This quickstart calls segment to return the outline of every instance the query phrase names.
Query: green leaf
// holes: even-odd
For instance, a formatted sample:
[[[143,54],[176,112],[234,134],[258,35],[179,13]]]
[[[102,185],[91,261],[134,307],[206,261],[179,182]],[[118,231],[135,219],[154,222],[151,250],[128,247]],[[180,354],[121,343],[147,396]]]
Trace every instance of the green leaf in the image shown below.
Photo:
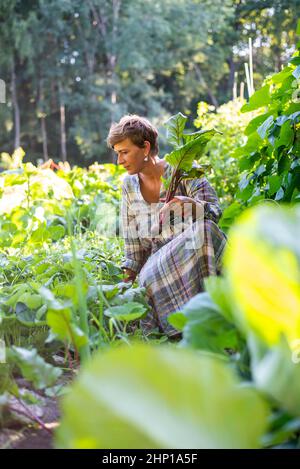
[[[56,241],[64,237],[65,233],[65,228],[61,225],[56,225],[48,227],[48,231],[52,240],[55,241]]]
[[[254,186],[250,184],[242,190],[240,190],[236,193],[236,197],[241,200],[246,202],[251,198],[252,194],[253,196]]]
[[[88,343],[88,337],[84,333],[77,325],[72,322],[72,314],[70,308],[64,308],[66,309],[54,310],[49,309],[47,313],[47,323],[53,332],[57,337],[63,341],[68,341],[66,342],[71,343],[78,349],[79,349]]]
[[[289,419],[289,420],[274,431],[269,432],[268,434],[264,435],[262,441],[264,447],[273,447],[280,444],[285,443],[287,440],[296,439],[298,434],[300,430],[300,418]]]
[[[33,383],[34,387],[37,389],[43,389],[50,386],[53,386],[62,372],[59,368],[54,367],[46,362],[38,353],[36,349],[29,350],[27,349],[13,346],[9,348],[8,357],[9,363],[15,363],[20,369],[24,378]]]
[[[260,158],[260,153],[258,152],[254,152],[256,153],[246,154],[242,157],[239,160],[239,167],[241,171],[243,171],[247,169],[251,169],[254,165]]]
[[[248,136],[252,133],[271,115],[272,115],[272,111],[268,111],[270,112],[265,113],[254,118],[250,121],[246,128],[244,132],[246,136]]]
[[[297,124],[299,121],[300,111],[295,111],[297,112],[294,112],[288,116],[289,121],[290,120],[295,124]]]
[[[200,136],[200,135],[205,134],[209,131],[207,130],[201,130],[191,133],[185,133],[183,134],[183,138],[185,143],[188,143],[194,140]],[[214,131],[215,133],[222,134],[222,132],[220,132],[215,129],[211,129],[211,131]]]
[[[71,323],[70,326],[70,332],[71,330],[70,337],[70,341],[72,341],[73,345],[75,345],[77,349],[79,349],[89,343],[89,339],[87,335],[82,331],[82,329],[73,323]]]
[[[247,141],[245,145],[241,147],[236,149],[233,156],[236,157],[254,152],[257,152],[259,148],[263,143],[263,141],[258,133],[256,131],[249,135],[249,136]]]
[[[165,160],[172,165],[172,166],[185,171],[191,171],[194,160],[198,160],[202,155],[204,153],[205,147],[209,140],[215,135],[216,131],[212,128],[211,130],[203,131],[199,136],[182,146],[173,151],[169,154],[165,156]]]
[[[197,167],[193,167],[190,171],[184,172],[182,172],[181,176],[181,180],[184,179],[188,179],[186,180],[197,178],[201,178],[211,170],[211,166],[209,165],[200,165]]]
[[[277,401],[279,405],[293,415],[300,416],[300,361],[299,359],[300,345],[299,339],[298,349],[291,350],[284,339],[275,347],[268,349],[264,349],[263,354],[258,350],[260,347],[253,337],[249,341],[250,350],[252,358],[251,364],[253,377],[257,387]]]
[[[300,286],[299,282],[300,274],[300,249],[299,245],[300,217],[299,208],[283,208],[266,204],[244,212],[232,229],[229,236],[230,248],[225,251],[224,266],[229,287],[228,294],[233,304],[233,309],[237,322],[246,334],[256,334],[263,342],[271,347],[277,345],[282,333],[291,343],[300,336]]]
[[[279,137],[276,141],[275,144],[275,148],[279,148],[281,146],[285,146],[289,147],[292,143],[294,136],[294,132],[289,121],[286,121],[281,127],[281,129]]]
[[[255,110],[263,106],[265,106],[271,102],[270,92],[269,91],[270,85],[267,84],[260,89],[255,92],[250,98],[248,103],[244,105],[241,109],[241,112],[247,112]]]
[[[18,321],[29,326],[33,326],[35,324],[36,320],[36,312],[28,308],[24,303],[18,302],[16,305],[15,311]]]
[[[163,178],[161,175],[161,179],[165,189],[168,190],[169,187],[172,179],[172,175],[167,178]]]
[[[249,185],[250,179],[249,180],[249,175],[245,174],[244,175],[239,182],[239,188],[241,191],[245,189]]]
[[[167,319],[169,323],[170,324],[176,329],[180,331],[182,331],[187,321],[187,319],[185,315],[181,312],[177,312],[170,314]]]
[[[182,138],[183,130],[184,130],[187,119],[187,117],[182,114],[180,112],[175,115],[171,116],[164,124],[167,129],[167,139],[172,146],[178,147],[183,144],[182,143]]]
[[[28,308],[33,309],[38,309],[42,304],[43,303],[42,298],[39,294],[34,294],[27,292],[28,293],[24,293],[18,298],[18,302],[21,302],[25,304]]]
[[[281,185],[282,179],[279,175],[272,175],[268,177],[269,187],[268,192],[270,196],[274,195],[279,189]]]
[[[271,78],[273,83],[277,84],[282,83],[290,76],[292,69],[291,67],[285,67],[284,69],[277,73],[273,75],[272,76]]]
[[[242,208],[239,202],[235,201],[232,204],[225,208],[222,215],[222,219],[232,219],[238,216],[240,213],[242,209]]]
[[[288,171],[290,167],[291,163],[291,161],[288,155],[285,154],[284,153],[278,162],[278,174],[280,175],[283,173]]]
[[[29,242],[36,243],[42,242],[49,238],[49,232],[46,228],[46,223],[44,222],[39,225],[39,227],[34,231],[33,231]]]
[[[58,310],[48,309],[47,316],[47,323],[54,333],[62,340],[71,340],[70,333],[70,325],[72,317],[71,309],[67,308]]]
[[[117,285],[102,285],[102,290],[105,295],[105,296],[107,299],[111,299],[116,296],[119,291],[119,289]]]
[[[94,358],[81,372],[79,378],[72,387],[69,394],[62,399],[62,422],[56,434],[57,446],[64,448],[150,448],[255,448],[259,446],[260,439],[266,428],[268,410],[266,404],[256,391],[245,386],[241,387],[234,373],[219,360],[195,354],[190,351],[168,347],[153,347],[142,345],[135,345],[129,348],[119,347],[106,353],[98,353]]]
[[[292,74],[296,79],[297,81],[300,77],[300,65],[298,65],[295,70],[294,70]]]
[[[135,302],[129,302],[123,305],[112,306],[104,311],[104,313],[106,316],[114,318],[118,320],[127,322],[142,318],[146,314],[147,310],[145,306],[139,303]]]
[[[290,63],[293,65],[297,66],[300,65],[300,57],[298,56],[294,57],[292,57],[289,62]]]
[[[206,291],[195,296],[181,309],[187,320],[183,330],[183,336],[182,345],[188,346],[193,348],[211,351],[211,352],[224,354],[226,348],[237,351],[239,348],[239,335],[237,330],[234,325],[228,322],[222,314],[221,310],[212,300]]]
[[[5,304],[14,308],[19,299],[23,294],[24,293],[28,293],[28,286],[25,284],[19,284],[13,291],[11,296],[5,301]]]
[[[273,124],[274,120],[273,116],[270,116],[257,128],[257,132],[262,139],[264,139],[268,130],[271,126]]]
[[[210,276],[205,279],[205,289],[208,293],[213,301],[218,307],[220,312],[228,322],[234,324],[233,306],[230,298],[228,294],[228,288],[229,288],[227,283],[226,278],[218,276]]]

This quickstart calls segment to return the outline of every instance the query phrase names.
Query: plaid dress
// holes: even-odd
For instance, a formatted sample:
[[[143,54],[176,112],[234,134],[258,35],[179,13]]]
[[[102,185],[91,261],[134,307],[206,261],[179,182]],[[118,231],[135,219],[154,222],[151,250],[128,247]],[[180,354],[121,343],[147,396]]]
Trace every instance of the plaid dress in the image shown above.
[[[193,198],[197,203],[197,214],[195,218],[187,217],[182,224],[182,216],[175,218],[174,226],[170,229],[168,224],[161,234],[156,230],[153,235],[153,228],[158,221],[158,212],[164,203],[150,204],[142,197],[138,174],[128,175],[124,178],[122,190],[121,226],[125,244],[125,262],[121,265],[138,273],[138,280],[139,286],[145,287],[147,297],[151,310],[146,319],[141,321],[144,330],[151,330],[157,327],[161,331],[171,335],[177,332],[167,321],[167,317],[171,312],[179,311],[188,300],[200,292],[204,291],[204,278],[213,275],[220,275],[222,265],[222,256],[226,243],[226,236],[217,225],[221,212],[216,193],[209,184],[205,177],[191,180],[184,180],[180,183],[175,195],[183,195]],[[166,162],[163,177],[167,178],[171,175],[172,167]],[[166,197],[166,192],[162,184],[160,194],[160,199]],[[180,219],[180,224],[175,224]]]

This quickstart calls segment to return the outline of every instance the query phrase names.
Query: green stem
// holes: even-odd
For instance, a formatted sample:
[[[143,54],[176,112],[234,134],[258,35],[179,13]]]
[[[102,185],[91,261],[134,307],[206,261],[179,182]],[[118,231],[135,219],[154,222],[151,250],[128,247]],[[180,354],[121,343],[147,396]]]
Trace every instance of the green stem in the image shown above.
[[[77,258],[76,253],[76,248],[71,230],[71,223],[70,216],[67,216],[68,226],[69,235],[71,240],[71,249],[75,274],[74,277],[75,285],[78,296],[78,305],[80,322],[80,327],[86,336],[89,337],[88,311],[86,301],[86,296],[83,290],[84,277],[82,271],[81,265]],[[87,343],[80,348],[80,357],[82,362],[89,360],[91,355],[89,343]]]

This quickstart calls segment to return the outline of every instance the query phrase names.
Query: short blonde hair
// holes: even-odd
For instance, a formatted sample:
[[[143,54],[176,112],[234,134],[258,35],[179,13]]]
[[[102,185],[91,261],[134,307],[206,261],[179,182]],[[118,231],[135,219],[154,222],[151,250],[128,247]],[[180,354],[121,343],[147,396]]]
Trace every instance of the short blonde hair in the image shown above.
[[[159,150],[158,143],[158,130],[152,125],[148,119],[137,115],[124,115],[118,123],[114,123],[111,125],[107,139],[107,146],[113,149],[115,144],[120,142],[127,138],[131,140],[133,144],[141,148],[145,147],[144,142],[146,141],[150,141],[150,155],[153,156],[157,155]]]

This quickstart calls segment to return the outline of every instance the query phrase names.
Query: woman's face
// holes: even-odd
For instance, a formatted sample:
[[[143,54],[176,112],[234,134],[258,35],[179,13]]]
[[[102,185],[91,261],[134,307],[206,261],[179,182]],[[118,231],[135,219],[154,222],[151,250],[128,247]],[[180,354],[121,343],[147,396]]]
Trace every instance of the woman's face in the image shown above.
[[[114,145],[114,150],[117,154],[117,164],[122,165],[126,169],[129,174],[135,174],[141,171],[141,170],[145,165],[144,159],[148,154],[150,150],[150,143],[147,141],[145,141],[145,147],[141,148],[137,146],[132,142],[130,138],[127,138],[122,141]]]

